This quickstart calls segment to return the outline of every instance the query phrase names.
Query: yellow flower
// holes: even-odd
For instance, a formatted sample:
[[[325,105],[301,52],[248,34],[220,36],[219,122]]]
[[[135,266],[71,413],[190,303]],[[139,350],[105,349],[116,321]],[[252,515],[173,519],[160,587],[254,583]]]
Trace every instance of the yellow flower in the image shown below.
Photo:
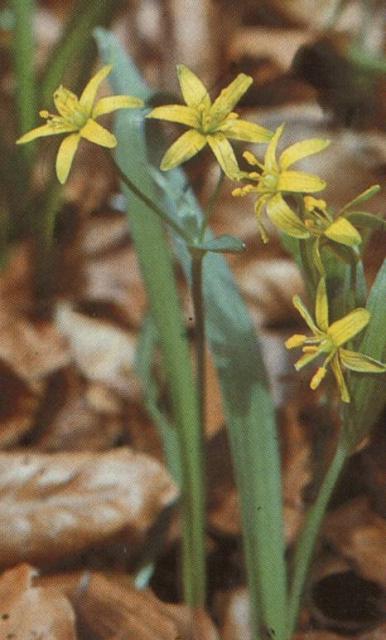
[[[243,155],[248,163],[258,169],[249,173],[245,173],[244,177],[253,180],[254,184],[248,184],[243,187],[236,189],[231,193],[235,196],[244,196],[250,193],[255,193],[259,194],[255,207],[260,233],[263,241],[267,243],[268,237],[261,219],[262,213],[265,206],[268,216],[274,225],[289,235],[298,238],[310,238],[310,233],[302,221],[286,202],[283,195],[297,193],[314,193],[323,190],[326,185],[325,181],[314,175],[299,171],[289,170],[294,163],[306,157],[324,150],[329,144],[329,140],[317,139],[309,139],[295,143],[282,152],[278,161],[275,157],[279,140],[283,132],[284,125],[280,125],[268,145],[263,165],[252,153],[247,151]]]
[[[59,115],[51,114],[47,110],[40,111],[40,116],[47,120],[46,124],[40,126],[26,133],[17,140],[17,144],[27,143],[37,138],[64,133],[68,134],[62,142],[59,148],[56,160],[56,171],[58,179],[63,185],[66,181],[72,164],[73,159],[81,138],[86,139],[96,144],[109,148],[114,148],[118,144],[115,136],[94,120],[98,117],[122,108],[137,108],[143,106],[143,101],[139,98],[121,95],[101,98],[94,106],[97,91],[100,84],[112,70],[112,66],[108,65],[101,68],[86,86],[79,99],[73,92],[61,86],[54,93],[54,102]]]
[[[311,389],[316,389],[327,373],[327,366],[330,365],[339,388],[342,401],[350,403],[350,396],[345,381],[342,369],[342,365],[346,368],[357,372],[382,373],[386,371],[386,365],[364,354],[344,349],[343,345],[357,335],[368,323],[370,319],[370,314],[365,308],[356,308],[345,316],[329,325],[329,313],[325,279],[323,277],[319,283],[316,296],[315,322],[298,296],[294,296],[293,303],[312,332],[312,337],[297,334],[288,339],[285,344],[288,349],[302,347],[303,355],[295,364],[296,371],[314,360],[321,355],[326,355],[322,366],[318,368],[311,381],[310,385]]]
[[[224,89],[213,103],[210,98],[206,88],[198,77],[184,65],[178,65],[177,70],[179,82],[185,105],[178,104],[155,107],[147,117],[175,122],[188,126],[189,130],[179,137],[164,155],[161,164],[161,170],[169,170],[181,164],[194,156],[208,144],[211,148],[225,174],[232,178],[238,178],[240,173],[236,158],[228,139],[260,143],[268,142],[273,134],[262,126],[242,120],[232,110],[254,80],[245,74],[240,74]]]

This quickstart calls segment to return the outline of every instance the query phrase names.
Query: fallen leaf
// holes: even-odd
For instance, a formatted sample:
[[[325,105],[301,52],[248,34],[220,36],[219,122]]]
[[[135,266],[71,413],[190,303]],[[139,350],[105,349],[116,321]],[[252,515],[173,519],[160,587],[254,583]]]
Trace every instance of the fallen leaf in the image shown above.
[[[0,505],[0,529],[2,533],[0,544],[0,564],[9,565],[23,560],[38,563],[55,560],[105,542],[126,531],[128,541],[138,540],[154,522],[162,510],[176,498],[176,489],[162,465],[146,455],[133,453],[130,449],[122,448],[106,453],[66,453],[58,454],[0,453],[0,489],[2,497]]]
[[[62,302],[57,305],[55,322],[58,330],[68,341],[73,360],[87,379],[96,382],[102,382],[126,396],[130,395],[130,375],[134,366],[136,339],[133,335],[126,332],[108,322],[97,319],[90,318],[73,310],[68,302]]]
[[[76,640],[74,612],[68,599],[60,592],[47,588],[34,586],[32,581],[37,572],[31,567],[24,563],[2,574],[0,578],[0,636],[2,640]]]
[[[342,553],[344,557],[352,561],[356,566],[361,576],[386,588],[386,520],[373,512],[368,499],[363,497],[358,497],[328,515],[323,531],[327,541]]]
[[[25,381],[29,383],[44,378],[54,371],[68,364],[70,357],[63,338],[51,323],[45,322],[33,323],[25,319],[13,317],[7,313],[0,313],[0,359]]]
[[[121,640],[132,637],[139,640],[219,640],[216,631],[207,615],[201,610],[191,610],[183,605],[172,605],[163,603],[149,591],[138,591],[126,581],[123,585],[122,579],[107,579],[101,574],[93,573],[82,586],[81,593],[77,590],[73,591],[73,604],[82,622],[96,640]]]
[[[47,391],[39,409],[39,423],[43,427],[35,433],[34,448],[40,451],[91,451],[106,450],[114,446],[117,441],[121,439],[123,428],[123,402],[114,391],[101,383],[90,383],[84,380],[72,366],[59,372],[50,379]]]

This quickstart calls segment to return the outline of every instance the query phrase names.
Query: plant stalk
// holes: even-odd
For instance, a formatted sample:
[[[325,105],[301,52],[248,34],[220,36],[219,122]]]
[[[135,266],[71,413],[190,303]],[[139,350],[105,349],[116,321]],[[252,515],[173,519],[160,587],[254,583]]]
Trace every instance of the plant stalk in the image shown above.
[[[135,199],[131,219],[131,229],[138,254],[154,320],[157,327],[171,397],[181,465],[182,559],[182,578],[185,602],[195,609],[204,607],[206,599],[205,531],[205,510],[201,423],[199,415],[200,402],[191,375],[190,356],[179,314],[179,307],[168,248],[162,234],[158,221],[168,224],[186,241],[190,240],[184,230],[163,210],[138,188],[134,182],[121,170],[111,155],[115,167],[120,178],[129,191],[144,208],[136,214]],[[157,257],[157,265],[154,269],[154,253],[152,247],[156,247]],[[148,218],[153,212],[157,217],[157,224]],[[143,213],[149,215],[143,220]]]
[[[307,514],[303,530],[297,544],[294,560],[294,569],[289,597],[288,612],[288,640],[291,639],[295,630],[306,582],[308,572],[317,540],[318,535],[332,494],[345,463],[349,453],[348,448],[342,437],[337,446],[335,454],[324,478],[315,502]]]

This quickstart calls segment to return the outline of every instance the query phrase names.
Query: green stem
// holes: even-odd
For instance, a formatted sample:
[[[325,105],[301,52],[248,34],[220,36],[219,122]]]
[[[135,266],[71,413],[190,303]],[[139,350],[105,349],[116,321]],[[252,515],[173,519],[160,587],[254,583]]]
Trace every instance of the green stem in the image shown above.
[[[12,0],[11,4],[15,17],[14,46],[14,62],[17,85],[17,107],[19,122],[19,132],[24,133],[35,126],[36,112],[36,95],[35,91],[36,87],[34,69],[34,35],[33,22],[35,10],[35,4],[34,0]],[[25,148],[25,152],[27,156],[31,153],[31,148]]]
[[[195,321],[195,342],[196,360],[197,366],[196,370],[197,382],[197,390],[199,406],[199,414],[202,438],[204,441],[206,426],[206,346],[205,313],[203,295],[203,259],[205,254],[201,251],[192,251],[192,267],[191,272],[192,276],[191,281],[192,293]]]
[[[205,234],[206,229],[212,215],[221,191],[225,176],[224,172],[221,170],[213,192],[210,197],[202,219],[200,240],[203,241]]]
[[[114,159],[112,155],[110,155],[114,165],[115,169],[123,183],[129,188],[131,192],[135,195],[159,217],[162,221],[170,226],[187,244],[191,244],[191,239],[187,232],[165,211],[162,209],[147,196],[141,190],[121,169]]]
[[[192,375],[190,355],[181,318],[179,301],[176,289],[172,263],[169,251],[160,222],[170,224],[179,235],[188,240],[187,235],[167,214],[137,187],[112,158],[118,174],[126,188],[126,193],[129,198],[130,225],[151,307],[151,311],[156,325],[172,402],[172,408],[180,459],[181,481],[182,541],[182,576],[185,602],[192,607],[199,608],[205,606],[206,594],[205,540],[205,519],[204,482],[202,464],[202,436],[198,409],[199,403]],[[155,221],[152,212],[157,216]]]
[[[332,494],[349,453],[348,449],[342,437],[339,442],[333,459],[329,467],[319,491],[317,498],[315,502],[307,514],[305,524],[297,545],[294,560],[294,569],[289,598],[288,615],[288,639],[291,638],[295,630],[308,572],[319,532]]]

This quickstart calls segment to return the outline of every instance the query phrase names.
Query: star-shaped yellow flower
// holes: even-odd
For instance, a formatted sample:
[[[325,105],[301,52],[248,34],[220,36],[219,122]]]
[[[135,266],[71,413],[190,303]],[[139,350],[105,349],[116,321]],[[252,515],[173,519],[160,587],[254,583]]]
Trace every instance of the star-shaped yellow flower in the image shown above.
[[[311,381],[310,385],[311,389],[316,389],[326,375],[328,365],[330,365],[339,388],[342,401],[350,403],[350,397],[342,370],[342,365],[349,370],[360,372],[375,373],[382,373],[386,371],[386,365],[364,354],[344,349],[343,345],[363,330],[370,320],[370,314],[365,308],[356,308],[345,316],[329,325],[329,313],[325,279],[323,277],[319,283],[316,296],[315,323],[299,296],[294,296],[293,303],[310,329],[313,335],[309,337],[297,334],[288,339],[285,344],[288,349],[302,347],[303,355],[295,364],[297,371],[321,355],[326,356],[322,366],[318,368]]]
[[[242,120],[232,110],[253,82],[252,78],[244,74],[240,74],[224,89],[213,103],[206,88],[199,78],[189,69],[183,65],[178,65],[177,70],[179,82],[185,105],[176,104],[156,107],[147,117],[179,123],[188,126],[189,130],[179,137],[167,151],[162,159],[161,170],[169,170],[192,158],[208,144],[211,148],[225,174],[232,178],[237,178],[240,173],[236,158],[228,139],[260,143],[265,143],[269,141],[273,134],[262,126]]]
[[[231,193],[235,196],[244,196],[250,193],[257,193],[259,196],[255,204],[255,208],[261,237],[264,242],[268,242],[268,236],[261,219],[262,213],[265,206],[268,216],[275,226],[289,235],[298,238],[309,238],[310,233],[304,224],[288,204],[283,196],[295,193],[314,193],[323,190],[326,185],[325,181],[317,176],[300,171],[289,170],[291,166],[296,162],[306,157],[324,150],[329,144],[329,140],[317,139],[309,139],[295,143],[282,152],[278,161],[276,157],[277,147],[285,125],[281,125],[276,131],[268,146],[263,165],[252,152],[246,151],[243,155],[247,162],[258,170],[248,173],[244,173],[244,177],[251,179],[253,183],[236,189]]]
[[[56,171],[58,179],[63,185],[66,181],[81,137],[104,147],[113,148],[118,144],[115,136],[94,120],[98,117],[122,108],[138,108],[143,106],[143,101],[139,98],[121,95],[102,98],[94,105],[98,88],[101,83],[112,70],[111,64],[101,68],[90,80],[79,98],[71,91],[61,85],[54,93],[54,102],[59,115],[51,114],[45,110],[40,111],[40,116],[47,120],[46,124],[40,126],[26,133],[17,140],[17,144],[27,143],[37,138],[64,133],[68,134],[62,142],[59,148],[56,160]]]

